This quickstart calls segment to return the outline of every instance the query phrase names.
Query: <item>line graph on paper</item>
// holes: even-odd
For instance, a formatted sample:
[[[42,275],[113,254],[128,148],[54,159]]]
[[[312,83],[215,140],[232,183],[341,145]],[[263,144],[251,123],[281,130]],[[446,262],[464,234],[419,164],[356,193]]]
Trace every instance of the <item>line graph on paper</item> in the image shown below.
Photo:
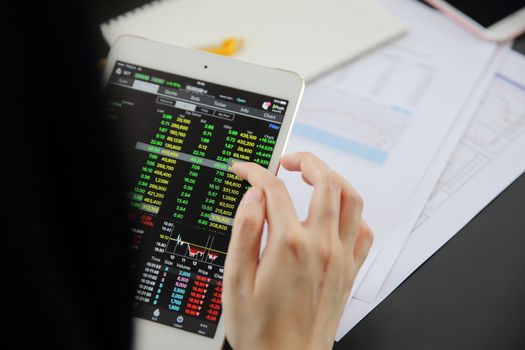
[[[384,162],[403,134],[410,120],[410,112],[390,110],[355,97],[338,94],[322,89],[315,91],[317,101],[311,104],[306,95],[300,110],[294,132],[299,135],[324,144],[351,155],[359,157],[380,164]]]
[[[195,242],[195,232],[191,234],[193,240],[192,242],[185,240],[181,234],[174,235],[172,230],[166,249],[166,253],[183,257],[193,260],[202,262],[221,267],[224,266],[226,254],[226,252],[215,248],[214,243],[216,236],[212,235],[208,235],[206,241],[200,242]]]
[[[425,211],[429,212],[435,210],[478,173],[481,169],[525,131],[525,87],[498,73],[487,91],[472,121],[447,166],[427,204]]]

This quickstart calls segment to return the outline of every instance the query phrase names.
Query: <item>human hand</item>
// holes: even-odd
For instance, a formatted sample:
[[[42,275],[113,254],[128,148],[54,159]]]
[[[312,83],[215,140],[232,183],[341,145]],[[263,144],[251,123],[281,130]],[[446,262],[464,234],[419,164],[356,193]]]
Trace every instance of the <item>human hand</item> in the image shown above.
[[[281,165],[289,171],[301,171],[304,181],[314,187],[307,218],[302,222],[298,219],[284,183],[269,171],[254,163],[236,163],[232,170],[239,176],[249,181],[252,186],[244,196],[237,211],[225,266],[223,301],[227,337],[234,350],[283,349],[331,349],[336,330],[356,275],[367,255],[373,240],[373,235],[361,216],[363,205],[362,199],[347,181],[310,153],[296,153],[282,157]],[[263,253],[259,258],[261,237],[265,220],[268,224],[268,241]]]

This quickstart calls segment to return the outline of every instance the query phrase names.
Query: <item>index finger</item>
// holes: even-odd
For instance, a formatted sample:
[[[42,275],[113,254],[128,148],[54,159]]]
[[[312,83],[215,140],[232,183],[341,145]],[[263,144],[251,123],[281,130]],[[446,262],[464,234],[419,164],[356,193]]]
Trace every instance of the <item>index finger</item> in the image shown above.
[[[357,192],[348,181],[338,174],[341,187],[340,211],[339,226],[339,230],[340,238],[344,245],[351,247],[354,245],[361,220],[363,205],[362,199]],[[288,171],[302,171],[305,166],[310,166],[312,169],[303,174],[308,182],[312,183],[316,182],[315,175],[319,174],[319,170],[313,169],[322,167],[320,161],[313,165],[307,162],[301,162],[305,158],[313,160],[318,159],[307,152],[297,152],[297,153],[286,155],[281,159],[281,163]]]
[[[307,225],[311,225],[316,226],[323,231],[332,232],[339,236],[339,229],[342,182],[339,175],[333,171],[319,158],[308,152],[299,152],[292,155],[281,158],[281,164],[286,170],[293,171],[300,171],[305,181],[314,187],[306,221]]]
[[[266,201],[267,219],[270,226],[281,230],[285,229],[292,220],[297,220],[297,216],[293,205],[284,183],[268,170],[257,164],[248,162],[237,162],[233,164],[232,169],[236,175],[248,181],[252,186],[256,186],[262,189],[265,195]]]

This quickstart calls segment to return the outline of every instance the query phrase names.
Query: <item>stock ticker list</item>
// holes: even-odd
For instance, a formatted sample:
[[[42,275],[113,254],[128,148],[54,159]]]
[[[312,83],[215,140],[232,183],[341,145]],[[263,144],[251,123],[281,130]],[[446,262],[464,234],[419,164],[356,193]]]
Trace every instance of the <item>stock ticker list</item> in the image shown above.
[[[114,124],[119,152],[125,159],[131,222],[131,246],[134,257],[131,270],[135,281],[133,312],[134,316],[210,337],[214,336],[221,312],[223,269],[234,217],[238,204],[249,185],[230,171],[234,161],[251,161],[268,168],[288,101],[182,76],[170,74],[124,62],[116,62],[106,89],[109,114]]]

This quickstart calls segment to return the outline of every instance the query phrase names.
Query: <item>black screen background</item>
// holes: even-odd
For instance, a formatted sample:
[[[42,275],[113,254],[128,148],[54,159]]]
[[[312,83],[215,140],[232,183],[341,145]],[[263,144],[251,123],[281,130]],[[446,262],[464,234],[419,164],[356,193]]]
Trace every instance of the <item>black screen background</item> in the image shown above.
[[[463,0],[447,0],[446,2],[450,4],[484,27],[489,27],[504,18],[519,10],[525,6],[525,1],[521,0],[485,0],[481,1]]]
[[[134,260],[131,272],[134,276],[136,288],[133,310],[135,316],[210,337],[214,336],[220,315],[223,265],[231,233],[231,227],[220,229],[196,223],[199,219],[207,221],[211,225],[211,220],[202,217],[202,213],[208,211],[215,213],[226,208],[218,206],[219,198],[230,197],[222,202],[234,206],[227,209],[233,215],[222,215],[232,219],[241,197],[249,187],[248,183],[223,170],[201,165],[199,170],[194,170],[198,163],[176,159],[173,170],[159,169],[158,164],[171,165],[160,161],[161,155],[138,149],[136,144],[149,145],[166,123],[164,116],[168,114],[172,116],[170,123],[185,125],[176,122],[178,117],[191,122],[178,152],[189,155],[203,145],[207,148],[204,156],[196,157],[213,161],[222,157],[224,150],[238,153],[250,158],[245,160],[256,161],[270,157],[280,129],[279,123],[234,113],[236,118],[232,121],[160,104],[156,101],[159,95],[112,83],[118,81],[115,68],[106,92],[109,114],[113,121],[114,131],[120,154],[125,161],[126,182],[131,196],[137,195],[136,190],[151,191],[151,185],[156,185],[154,172],[144,173],[145,169],[170,173],[169,184],[161,184],[166,190],[151,192],[164,196],[158,213],[148,212],[132,206],[128,215],[132,223],[132,240],[131,244]],[[259,106],[262,101],[274,101],[273,97],[259,95],[213,84],[205,83],[209,96],[217,96],[222,92],[232,96],[237,93],[251,103],[250,107]],[[172,75],[140,67],[140,73],[183,82],[181,90],[187,85],[198,86],[197,81],[190,78]],[[181,219],[173,216],[180,213],[178,200],[188,200]],[[207,131],[206,126],[213,129],[207,143],[203,143],[203,132]],[[225,140],[234,136],[233,148],[225,149]],[[196,180],[195,184],[184,183],[185,179]],[[256,138],[252,145],[247,138]],[[191,197],[180,197],[183,192]],[[217,193],[215,197],[209,197],[212,192]],[[215,203],[206,202],[215,198]],[[141,201],[131,200],[135,204]]]

